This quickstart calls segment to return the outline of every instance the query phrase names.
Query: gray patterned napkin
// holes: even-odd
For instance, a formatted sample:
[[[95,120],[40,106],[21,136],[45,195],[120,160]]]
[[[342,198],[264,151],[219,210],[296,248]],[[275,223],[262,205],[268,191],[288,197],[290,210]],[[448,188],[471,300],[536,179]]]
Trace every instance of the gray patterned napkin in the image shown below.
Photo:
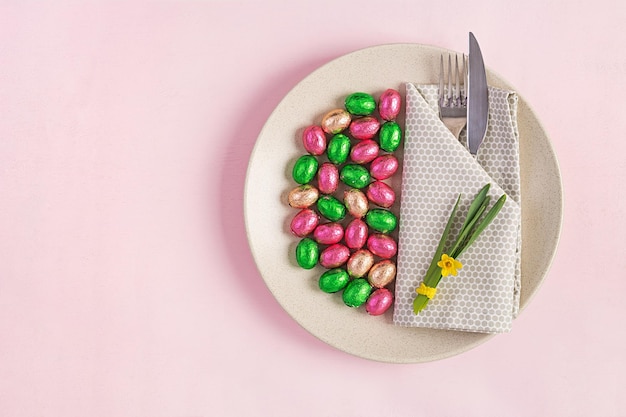
[[[399,246],[395,292],[394,323],[401,326],[424,327],[488,333],[500,333],[510,331],[513,318],[518,314],[521,276],[520,266],[521,228],[519,157],[519,140],[517,126],[517,95],[513,92],[489,87],[490,114],[486,136],[475,160],[466,149],[464,131],[460,142],[451,134],[439,119],[437,108],[437,85],[415,85],[408,83],[406,87],[406,126],[400,213]],[[414,315],[412,305],[416,290],[425,275],[458,195],[462,194],[457,221],[453,226],[451,236],[456,236],[473,197],[487,182],[492,184],[489,194],[493,203],[504,192],[508,198],[500,213],[474,243],[459,259],[464,265],[457,276],[443,277],[438,286],[436,295],[419,315]]]

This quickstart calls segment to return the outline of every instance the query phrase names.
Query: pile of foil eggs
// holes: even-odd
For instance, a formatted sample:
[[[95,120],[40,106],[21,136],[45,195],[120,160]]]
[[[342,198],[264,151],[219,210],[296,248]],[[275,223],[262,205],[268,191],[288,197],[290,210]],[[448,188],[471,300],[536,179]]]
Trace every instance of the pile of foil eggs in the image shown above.
[[[392,287],[396,272],[397,238],[393,235],[398,225],[398,218],[392,209],[396,201],[396,194],[388,180],[398,171],[399,163],[394,153],[402,141],[402,130],[396,120],[402,105],[401,95],[395,89],[388,89],[379,96],[378,103],[370,93],[356,92],[345,98],[344,107],[329,111],[322,118],[320,124],[306,127],[302,133],[302,143],[307,153],[297,158],[292,168],[292,178],[298,185],[288,195],[289,206],[299,210],[290,221],[291,232],[300,239],[295,250],[296,263],[304,269],[313,269],[320,266],[326,270],[318,277],[319,288],[326,293],[341,293],[343,301],[347,306],[356,308],[364,305],[369,315],[382,315],[393,305]]]

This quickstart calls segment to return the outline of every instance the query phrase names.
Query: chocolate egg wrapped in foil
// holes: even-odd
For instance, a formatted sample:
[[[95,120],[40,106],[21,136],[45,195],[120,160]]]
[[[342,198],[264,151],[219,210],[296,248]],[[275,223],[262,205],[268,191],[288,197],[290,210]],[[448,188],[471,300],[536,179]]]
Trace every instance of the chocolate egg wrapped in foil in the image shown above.
[[[317,158],[311,155],[303,155],[297,159],[293,167],[292,174],[294,180],[298,183],[303,185],[309,183],[315,176],[317,172],[319,165]]]
[[[394,152],[399,146],[402,139],[402,131],[399,125],[394,121],[389,121],[384,123],[380,128],[379,140],[380,144],[380,148],[388,152]]]
[[[317,173],[318,183],[318,187],[319,191],[323,194],[331,194],[335,192],[339,184],[339,172],[336,166],[329,162],[324,162],[319,168]]]
[[[364,166],[357,164],[346,164],[341,168],[340,175],[340,180],[345,184],[351,187],[360,189],[366,187],[371,181],[371,176],[368,170]]]
[[[366,275],[374,263],[374,256],[369,250],[365,249],[361,249],[353,253],[350,257],[347,262],[347,270],[350,276],[360,278]]]
[[[320,253],[318,244],[312,239],[308,237],[304,237],[298,244],[296,248],[296,260],[299,266],[305,269],[311,269],[315,267],[318,262]]]
[[[396,255],[397,251],[397,244],[393,238],[385,234],[380,233],[376,233],[369,236],[367,242],[367,246],[370,251],[375,255],[381,258],[386,259],[390,258]]]
[[[391,89],[387,89],[379,98],[379,113],[382,119],[390,121],[395,119],[398,115],[401,109],[401,97],[399,92],[395,90]]]
[[[368,280],[372,286],[378,288],[382,288],[386,286],[392,282],[395,278],[396,274],[396,267],[395,263],[390,260],[386,259],[379,262],[373,265],[368,274]]]
[[[399,163],[396,157],[392,154],[386,154],[380,156],[373,160],[370,166],[370,173],[372,177],[378,180],[383,180],[391,177],[397,170],[399,166]]]
[[[324,132],[320,126],[315,125],[307,127],[303,132],[302,139],[304,148],[311,154],[317,156],[321,155],[325,152],[326,148],[326,136]]]
[[[385,208],[389,208],[394,204],[396,197],[395,193],[392,187],[385,183],[381,181],[373,181],[368,187],[366,191],[366,195],[368,198],[368,200],[377,205]]]
[[[347,246],[352,249],[360,249],[366,244],[369,230],[367,225],[364,221],[359,218],[354,218],[346,227],[344,233],[344,239]]]
[[[375,230],[383,233],[387,233],[392,231],[396,229],[398,223],[397,218],[394,213],[388,210],[384,209],[371,209],[365,217],[365,221],[369,227]]]
[[[364,304],[367,300],[372,291],[372,287],[369,285],[368,281],[362,278],[358,278],[351,281],[346,287],[343,292],[342,297],[345,304],[350,307],[359,307]]]
[[[307,208],[316,203],[319,197],[319,193],[318,189],[311,185],[305,184],[295,188],[290,192],[288,197],[289,205],[294,208]]]
[[[331,269],[336,268],[346,263],[350,256],[350,252],[348,248],[342,244],[338,243],[330,246],[325,249],[320,253],[319,262],[324,268]]]
[[[360,92],[355,93],[351,94],[346,98],[344,103],[347,110],[352,114],[361,116],[366,115],[370,115],[375,110],[376,106],[376,102],[371,94]]]
[[[330,245],[338,243],[342,240],[344,235],[344,231],[343,227],[340,223],[332,222],[333,223],[320,224],[313,232],[313,236],[316,241],[321,244]]]
[[[291,222],[290,227],[293,234],[299,237],[303,237],[311,233],[315,230],[319,223],[319,215],[314,211],[310,209],[306,208],[303,209],[295,215]]]
[[[388,289],[384,288],[379,288],[370,294],[365,304],[365,308],[368,313],[373,316],[383,315],[391,306],[393,303],[393,295]]]
[[[361,141],[355,145],[352,149],[350,153],[350,157],[353,162],[360,164],[365,164],[373,161],[378,155],[380,147],[376,141],[370,139],[366,139]]]
[[[365,139],[372,139],[378,132],[381,126],[379,121],[374,117],[368,116],[352,120],[349,126],[349,131],[352,136],[356,139],[364,140]]]
[[[336,268],[327,271],[322,274],[318,282],[319,288],[323,291],[327,293],[334,293],[339,291],[346,287],[350,280],[348,273],[343,269]]]
[[[339,133],[333,136],[328,143],[327,150],[327,154],[329,161],[337,165],[345,163],[350,153],[351,145],[350,139],[345,134]]]
[[[318,199],[317,204],[317,209],[323,216],[329,220],[334,222],[342,220],[345,216],[347,211],[345,206],[338,199],[331,195],[324,195]]]
[[[342,109],[334,109],[325,114],[322,119],[321,124],[321,128],[327,133],[332,134],[336,134],[341,132],[347,128],[350,124],[352,119],[350,114],[346,110]]]
[[[344,192],[344,204],[350,214],[351,215],[356,218],[360,218],[364,217],[369,209],[369,203],[366,195],[361,191],[357,189],[349,189]]]

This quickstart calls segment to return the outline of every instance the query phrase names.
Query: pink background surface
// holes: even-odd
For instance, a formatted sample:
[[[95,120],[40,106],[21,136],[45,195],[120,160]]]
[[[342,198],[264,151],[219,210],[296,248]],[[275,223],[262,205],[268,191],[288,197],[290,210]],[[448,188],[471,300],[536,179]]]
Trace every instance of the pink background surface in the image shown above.
[[[626,6],[622,1],[566,2],[495,2],[477,0],[444,2],[374,1],[156,2],[69,3],[3,2],[0,6],[0,416],[415,416],[626,416],[625,312],[626,270],[623,245],[626,228],[625,158],[626,105],[616,106],[626,95]],[[514,324],[514,330],[459,356],[427,364],[391,365],[349,356],[316,339],[288,317],[265,287],[250,255],[244,229],[242,199],[247,162],[259,130],[280,99],[303,77],[329,60],[363,47],[384,43],[415,42],[466,51],[469,30],[478,36],[488,66],[514,84],[535,110],[550,135],[561,166],[565,195],[565,213],[559,250],[541,290]]]

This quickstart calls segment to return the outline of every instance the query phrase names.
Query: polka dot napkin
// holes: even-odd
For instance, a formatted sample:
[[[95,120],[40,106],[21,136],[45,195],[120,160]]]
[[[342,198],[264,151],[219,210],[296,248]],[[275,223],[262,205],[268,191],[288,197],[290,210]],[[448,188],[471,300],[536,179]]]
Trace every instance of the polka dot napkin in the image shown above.
[[[521,228],[519,158],[519,141],[516,118],[517,110],[517,95],[513,92],[489,87],[490,110],[487,133],[475,160],[465,147],[465,132],[458,141],[439,120],[437,106],[437,86],[406,84],[406,121],[399,232],[399,245],[395,291],[394,324],[402,326],[423,327],[487,333],[500,333],[509,331],[519,308]],[[487,183],[492,183],[489,193],[492,205],[502,193],[507,193],[507,201],[498,215],[473,244],[459,259],[464,265],[457,276],[443,277],[437,288],[437,294],[417,316],[413,311],[413,301],[416,295],[415,291],[426,273],[458,195],[462,195],[457,218],[450,235],[452,240],[457,235],[472,200],[478,191]]]

